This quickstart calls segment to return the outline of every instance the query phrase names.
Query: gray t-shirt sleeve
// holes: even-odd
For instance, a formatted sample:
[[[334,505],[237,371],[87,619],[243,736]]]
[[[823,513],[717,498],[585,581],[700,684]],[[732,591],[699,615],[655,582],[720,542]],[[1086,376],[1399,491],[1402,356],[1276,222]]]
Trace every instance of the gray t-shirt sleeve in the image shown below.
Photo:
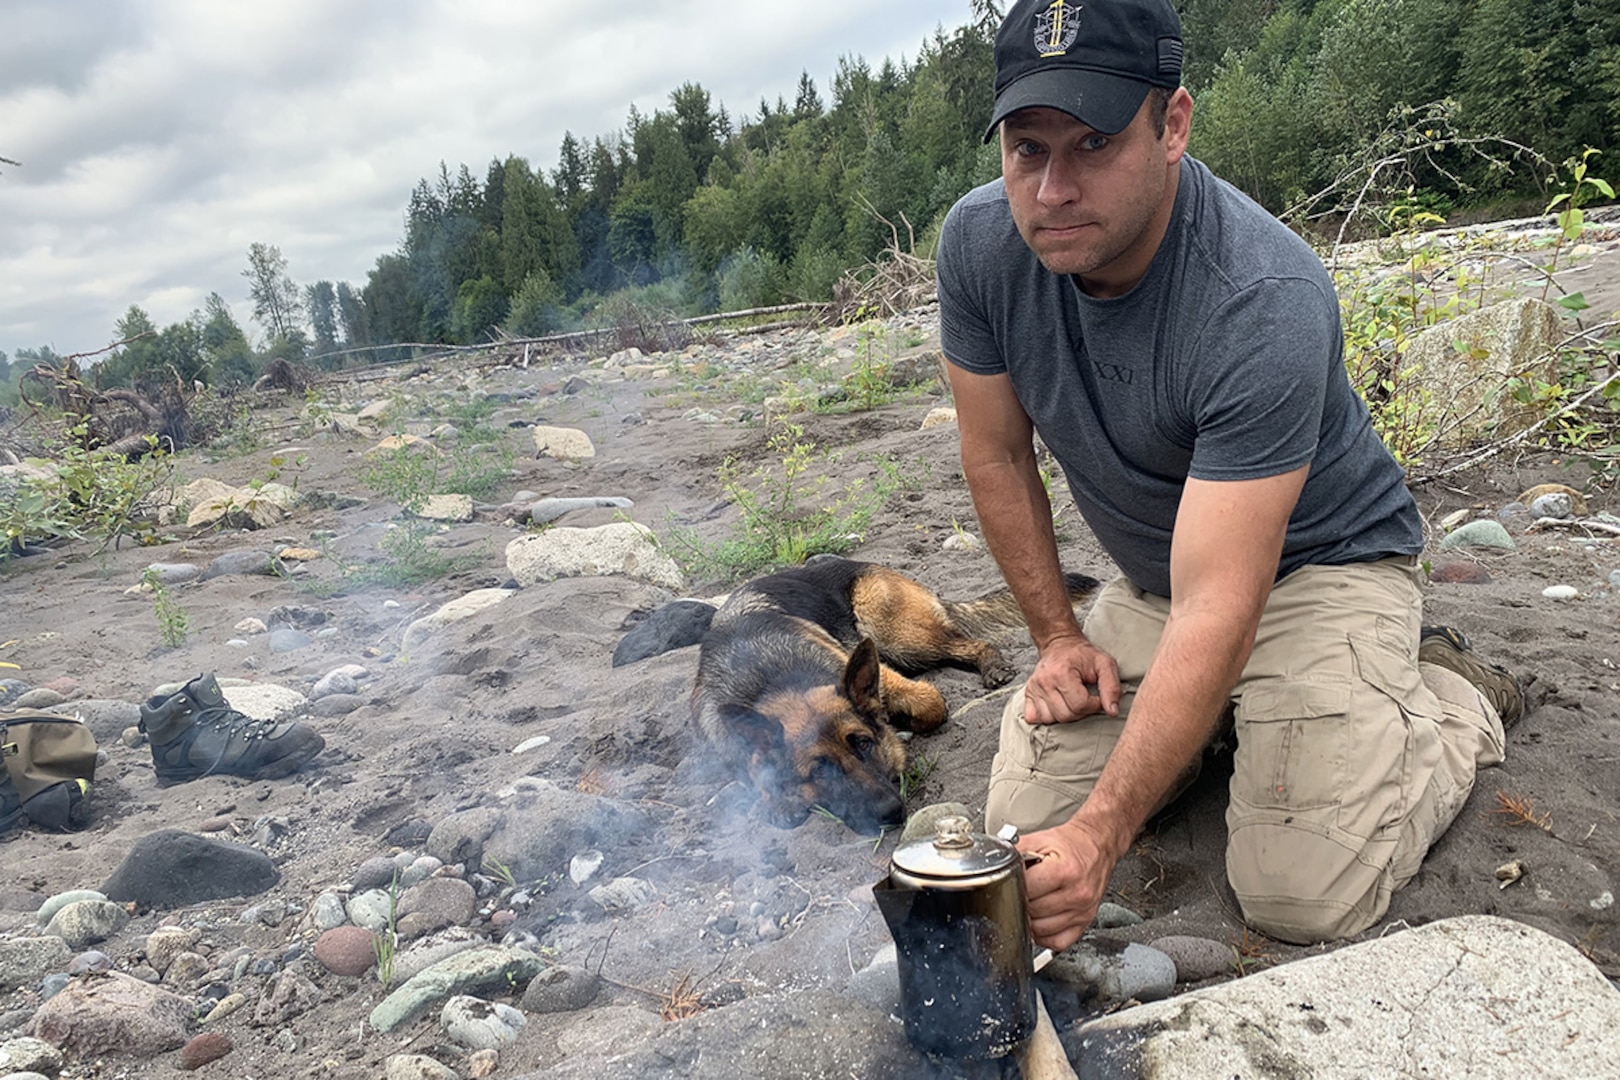
[[[1003,373],[1007,369],[981,297],[972,285],[974,266],[968,248],[966,217],[973,212],[959,202],[948,214],[943,226],[936,254],[937,288],[940,309],[941,349],[948,360],[973,373],[989,375]]]
[[[1190,382],[1190,409],[1196,435],[1188,476],[1204,480],[1221,481],[1258,479],[1285,473],[1311,463],[1316,453],[1331,366],[1343,351],[1337,328],[1337,298],[1324,295],[1318,283],[1302,278],[1271,278],[1256,283],[1232,295],[1210,315],[1185,372]]]

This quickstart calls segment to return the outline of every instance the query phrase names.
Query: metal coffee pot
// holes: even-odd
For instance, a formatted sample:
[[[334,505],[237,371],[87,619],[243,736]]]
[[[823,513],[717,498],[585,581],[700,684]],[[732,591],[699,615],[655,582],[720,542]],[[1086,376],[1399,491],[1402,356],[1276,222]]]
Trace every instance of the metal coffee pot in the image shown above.
[[[906,842],[893,853],[889,876],[874,886],[874,897],[897,945],[902,1020],[911,1045],[930,1055],[960,1059],[998,1058],[1014,1051],[1036,1026],[1035,961],[1025,905],[1024,858],[1014,845],[1017,829],[1008,825],[997,838],[973,833],[968,819],[956,816],[939,819],[934,837]]]

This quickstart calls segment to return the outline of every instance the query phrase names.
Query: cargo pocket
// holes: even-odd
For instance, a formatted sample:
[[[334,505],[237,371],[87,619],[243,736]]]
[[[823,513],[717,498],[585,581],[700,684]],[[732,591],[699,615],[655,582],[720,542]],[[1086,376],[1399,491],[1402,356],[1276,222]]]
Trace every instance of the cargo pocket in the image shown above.
[[[1450,777],[1436,772],[1442,755],[1441,731],[1443,719],[1440,703],[1422,681],[1415,659],[1380,637],[1353,633],[1349,637],[1359,677],[1379,695],[1368,699],[1363,726],[1369,751],[1358,764],[1356,785],[1365,793],[1359,821],[1345,821],[1346,828],[1364,835],[1405,826],[1424,839],[1423,847],[1443,829],[1467,792],[1459,793]],[[1417,869],[1415,863],[1402,869],[1406,878]]]
[[[1348,681],[1327,680],[1303,681],[1272,679],[1253,684],[1244,691],[1237,712],[1237,767],[1232,782],[1232,796],[1254,808],[1299,811],[1335,805],[1349,756],[1348,711],[1353,689]]]

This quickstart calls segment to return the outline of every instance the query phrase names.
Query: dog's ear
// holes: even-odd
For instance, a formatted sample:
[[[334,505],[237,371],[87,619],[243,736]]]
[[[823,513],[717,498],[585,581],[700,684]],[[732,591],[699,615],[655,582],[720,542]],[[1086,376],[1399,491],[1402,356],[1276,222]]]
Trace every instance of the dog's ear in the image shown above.
[[[882,694],[880,661],[875,643],[869,637],[863,639],[850,655],[841,683],[841,691],[850,700],[858,714],[869,719],[884,719],[887,713]]]
[[[780,722],[744,705],[729,702],[719,708],[719,717],[725,731],[748,751],[750,756],[763,755],[773,758],[785,754],[786,745]]]

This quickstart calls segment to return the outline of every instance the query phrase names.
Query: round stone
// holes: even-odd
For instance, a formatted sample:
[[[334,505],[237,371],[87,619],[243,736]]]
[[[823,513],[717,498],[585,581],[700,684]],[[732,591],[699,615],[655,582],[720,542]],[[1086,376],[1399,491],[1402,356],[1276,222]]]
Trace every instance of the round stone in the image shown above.
[[[233,1046],[229,1037],[221,1032],[207,1032],[191,1038],[182,1048],[179,1057],[180,1068],[188,1071],[197,1069],[209,1063],[222,1058],[232,1052]]]
[[[376,963],[376,933],[359,926],[341,926],[326,931],[319,936],[314,947],[314,955],[317,961],[331,973],[343,976],[361,976]]]

